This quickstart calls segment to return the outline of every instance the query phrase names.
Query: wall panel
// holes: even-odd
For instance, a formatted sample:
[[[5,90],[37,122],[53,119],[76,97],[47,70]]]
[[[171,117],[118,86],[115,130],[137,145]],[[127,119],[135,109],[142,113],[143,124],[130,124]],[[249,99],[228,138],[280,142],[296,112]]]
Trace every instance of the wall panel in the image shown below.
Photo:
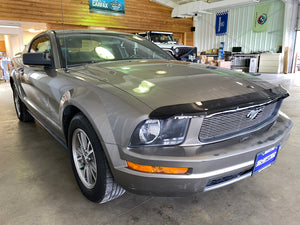
[[[5,42],[6,41],[2,40],[0,42],[0,52],[5,52],[6,50],[5,46]]]
[[[247,53],[261,51],[277,51],[278,46],[282,44],[283,32],[284,3],[280,0],[265,0],[258,4],[271,3],[268,20],[269,18],[268,32],[258,33],[253,33],[252,28],[255,4],[239,7],[229,9],[229,11],[227,35],[223,36],[215,36],[215,21],[217,12],[213,12],[212,14],[201,14],[194,18],[194,25],[196,28],[194,42],[198,49],[198,51],[203,51],[219,47],[221,41],[225,42],[225,51],[231,51],[233,46],[242,46],[242,51]]]
[[[172,9],[169,8],[148,0],[125,0],[125,16],[123,17],[106,15],[101,14],[89,13],[89,9],[88,0],[61,0],[53,0],[49,1],[41,0],[24,0],[20,1],[10,0],[0,0],[0,20],[12,20],[49,23],[54,27],[63,23],[61,2],[63,7],[64,21],[65,25],[75,25],[79,27],[97,26],[101,27],[105,27],[112,30],[131,31],[144,31],[151,30],[175,32],[180,33],[187,38],[183,41],[193,46],[193,33],[189,32],[193,24],[193,19],[177,19],[171,18],[171,13]]]

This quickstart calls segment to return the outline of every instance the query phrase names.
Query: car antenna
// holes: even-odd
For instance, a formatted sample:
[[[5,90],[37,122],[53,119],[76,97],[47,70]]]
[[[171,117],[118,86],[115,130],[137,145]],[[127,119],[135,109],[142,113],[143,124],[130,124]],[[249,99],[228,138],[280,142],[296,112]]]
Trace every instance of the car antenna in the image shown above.
[[[70,72],[68,68],[67,49],[67,45],[65,36],[64,21],[63,5],[62,0],[61,0],[61,4],[62,16],[62,23],[63,29],[64,49],[66,50],[61,53],[64,54],[65,54],[65,72],[69,73]]]

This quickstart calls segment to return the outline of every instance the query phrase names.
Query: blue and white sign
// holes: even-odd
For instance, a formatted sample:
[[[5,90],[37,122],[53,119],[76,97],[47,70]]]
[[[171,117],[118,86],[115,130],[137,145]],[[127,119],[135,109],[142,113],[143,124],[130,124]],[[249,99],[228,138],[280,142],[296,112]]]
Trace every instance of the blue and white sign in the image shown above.
[[[112,15],[119,16],[124,16],[125,14],[125,4],[124,0],[89,0],[89,7],[90,13],[95,13]]]
[[[217,36],[221,36],[226,35],[227,31],[228,15],[228,11],[224,11],[226,12],[221,12],[216,14],[216,27],[215,25],[216,34]]]

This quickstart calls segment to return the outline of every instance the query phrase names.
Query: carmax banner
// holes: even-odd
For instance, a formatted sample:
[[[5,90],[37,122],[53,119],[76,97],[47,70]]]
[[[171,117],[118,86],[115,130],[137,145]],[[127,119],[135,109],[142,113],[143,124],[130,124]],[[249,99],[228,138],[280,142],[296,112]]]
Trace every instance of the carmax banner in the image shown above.
[[[90,13],[95,13],[112,15],[119,16],[124,16],[125,14],[125,4],[124,0],[89,0],[89,7]]]

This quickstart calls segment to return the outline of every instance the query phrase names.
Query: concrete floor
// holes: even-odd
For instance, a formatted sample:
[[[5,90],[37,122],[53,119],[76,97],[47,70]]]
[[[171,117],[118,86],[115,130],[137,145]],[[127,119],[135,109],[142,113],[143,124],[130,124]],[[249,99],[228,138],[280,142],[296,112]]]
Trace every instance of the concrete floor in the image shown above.
[[[27,225],[58,224],[71,225],[95,224],[99,225],[118,224],[167,224],[174,225],[178,224],[217,225],[298,225],[300,220],[300,126],[300,74],[292,74],[290,75],[262,75],[261,77],[275,83],[281,83],[290,90],[291,96],[283,103],[282,110],[290,116],[295,123],[289,141],[280,153],[275,165],[255,176],[226,187],[213,191],[183,198],[156,197],[142,196],[127,193],[117,200],[101,205],[95,204],[85,199],[76,184],[72,173],[67,151],[55,140],[38,123],[20,123],[16,117],[12,99],[12,93],[8,84],[0,83],[0,188],[0,225],[17,224]]]

